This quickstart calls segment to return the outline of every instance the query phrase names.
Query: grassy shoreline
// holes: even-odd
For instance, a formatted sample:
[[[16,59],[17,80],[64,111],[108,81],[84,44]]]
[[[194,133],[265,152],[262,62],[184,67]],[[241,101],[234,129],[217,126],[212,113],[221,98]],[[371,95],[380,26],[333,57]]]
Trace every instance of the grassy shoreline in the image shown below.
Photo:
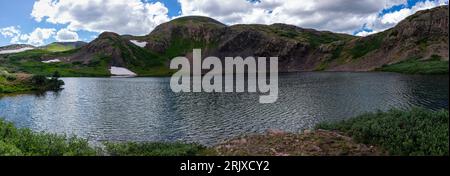
[[[51,90],[56,91],[61,89],[61,87],[65,83],[61,80],[59,80],[59,73],[57,72],[54,73],[50,79],[45,76],[39,75],[33,75],[21,73],[12,74],[0,69],[0,95],[7,94],[12,94],[34,92],[42,92]]]
[[[246,136],[228,141],[213,147],[207,147],[196,144],[155,142],[142,143],[130,142],[124,143],[104,142],[104,148],[95,148],[90,146],[87,140],[79,138],[53,134],[32,132],[28,129],[18,129],[11,123],[6,122],[0,119],[0,156],[199,156],[227,156],[231,155],[246,156],[262,155],[291,156],[302,156],[355,155],[359,156],[370,155],[420,156],[424,155],[441,156],[448,156],[449,122],[448,110],[434,111],[423,109],[415,108],[409,111],[393,110],[386,112],[369,113],[342,122],[324,123],[317,125],[315,130],[305,132],[298,134],[293,134],[281,132],[273,132],[263,135]]]
[[[422,60],[415,58],[409,59],[395,64],[389,65],[385,65],[381,68],[374,70],[376,71],[389,72],[393,72],[406,74],[421,75],[444,75],[449,73],[449,61],[445,61],[443,60],[438,56],[432,56],[432,58],[427,60]]]

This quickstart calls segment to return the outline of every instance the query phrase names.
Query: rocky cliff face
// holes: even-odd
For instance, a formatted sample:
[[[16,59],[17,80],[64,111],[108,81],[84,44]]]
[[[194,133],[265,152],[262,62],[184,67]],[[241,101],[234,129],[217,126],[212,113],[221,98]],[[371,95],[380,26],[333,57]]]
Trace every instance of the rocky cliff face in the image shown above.
[[[339,57],[338,62],[330,63],[329,70],[338,71],[366,71],[381,67],[383,65],[393,64],[405,60],[415,58],[427,60],[434,56],[438,56],[444,60],[448,60],[449,43],[448,39],[449,15],[448,6],[442,6],[433,9],[421,11],[407,18],[391,29],[366,37],[355,39],[345,45],[343,54]],[[358,54],[357,50],[364,51]]]
[[[183,17],[158,26],[153,32],[146,36],[139,37],[131,36],[122,36],[112,33],[104,33],[97,39],[82,48],[75,54],[67,58],[67,62],[80,61],[88,63],[94,56],[105,55],[111,58],[110,65],[119,66],[138,67],[142,70],[161,65],[168,67],[169,60],[178,56],[190,56],[193,48],[203,48],[203,57],[216,56],[220,58],[241,56],[270,57],[279,57],[279,70],[283,72],[323,70],[332,71],[366,71],[373,70],[387,64],[391,64],[411,58],[428,59],[435,55],[444,60],[448,60],[448,5],[432,9],[419,12],[402,21],[394,28],[366,37],[361,37],[303,28],[284,24],[262,25],[239,25],[227,26],[211,18],[194,16],[190,17]],[[138,40],[146,43],[145,48],[138,47],[129,40]]]
[[[145,49],[137,46],[129,41],[130,40],[125,39],[117,34],[109,32],[104,32],[96,39],[88,44],[80,48],[78,52],[66,58],[66,61],[73,62],[80,61],[87,65],[98,58],[109,58],[109,66],[126,67],[150,67],[156,65],[158,65],[157,60],[151,60],[153,55]]]
[[[146,47],[148,49],[170,59],[176,56],[190,56],[193,48],[199,48],[203,49],[203,57],[214,56],[221,58],[241,56],[242,57],[254,56],[257,57],[279,57],[281,62],[280,67],[280,71],[299,71],[313,68],[315,64],[312,60],[312,54],[324,44],[328,44],[339,41],[346,41],[354,38],[353,36],[328,32],[323,32],[310,29],[305,29],[294,26],[282,24],[266,25],[242,25],[226,26],[221,23],[206,17],[184,17],[161,25],[154,30],[151,34],[146,37],[148,43]]]

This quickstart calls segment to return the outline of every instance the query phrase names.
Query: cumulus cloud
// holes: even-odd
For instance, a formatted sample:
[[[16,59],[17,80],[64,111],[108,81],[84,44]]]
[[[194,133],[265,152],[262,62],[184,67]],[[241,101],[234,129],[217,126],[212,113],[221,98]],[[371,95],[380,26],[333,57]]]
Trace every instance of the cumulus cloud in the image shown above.
[[[59,42],[71,42],[78,41],[79,39],[79,37],[77,33],[73,31],[71,31],[67,29],[60,29],[56,34],[55,39]]]
[[[372,19],[376,18],[377,14],[383,9],[391,6],[394,4],[405,3],[407,0],[360,0],[356,1],[352,0],[304,0],[300,1],[296,0],[259,0],[255,1],[241,0],[229,0],[225,2],[221,0],[178,0],[182,8],[182,16],[193,15],[203,15],[215,18],[228,24],[247,23],[260,23],[264,24],[281,23],[286,23],[308,28],[312,28],[331,31],[351,33]]]
[[[13,37],[20,34],[20,30],[18,26],[8,26],[10,27],[0,28],[0,33],[3,37],[8,38]]]
[[[23,34],[19,36],[14,37],[13,40],[15,40],[18,42],[24,41],[25,43],[33,45],[39,46],[44,44],[45,40],[49,39],[50,37],[54,35],[56,30],[52,28],[36,28],[34,31],[28,34]]]
[[[54,35],[56,30],[52,28],[37,28],[32,32],[27,34],[23,34],[20,29],[20,26],[12,26],[8,27],[2,28],[0,30],[0,34],[5,38],[9,38],[11,39],[10,43],[17,43],[35,45],[39,46],[44,44],[47,39]]]
[[[94,32],[112,31],[121,34],[143,35],[147,34],[155,27],[160,24],[169,20],[168,14],[168,10],[162,3],[158,2],[153,3],[149,2],[143,2],[140,0],[82,0],[37,0],[34,4],[31,16],[38,22],[44,21],[55,24],[65,24],[69,30],[73,31],[84,30]]]
[[[366,24],[367,28],[369,28],[372,30],[371,32],[363,31],[355,35],[357,35],[364,36],[383,31],[389,28],[393,27],[401,21],[411,15],[412,15],[418,11],[432,8],[437,6],[444,5],[448,4],[448,0],[437,0],[435,1],[431,0],[427,0],[425,1],[416,3],[415,5],[409,8],[404,8],[394,11],[380,15],[376,16],[376,18],[370,19]]]
[[[425,2],[420,2],[411,8],[405,8],[398,11],[397,11],[383,15],[380,19],[382,24],[395,24],[399,22],[409,16],[417,12],[418,11],[432,8],[437,6],[446,4],[446,2],[444,1],[423,1]]]

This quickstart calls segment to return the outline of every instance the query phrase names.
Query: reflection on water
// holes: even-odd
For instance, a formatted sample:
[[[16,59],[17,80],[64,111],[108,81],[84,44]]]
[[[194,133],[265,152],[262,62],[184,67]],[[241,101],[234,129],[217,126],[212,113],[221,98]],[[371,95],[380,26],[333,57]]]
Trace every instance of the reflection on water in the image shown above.
[[[116,141],[175,141],[196,142],[209,145],[234,136],[251,133],[261,133],[269,129],[280,129],[292,132],[296,132],[312,127],[319,122],[329,120],[340,120],[367,112],[394,108],[409,108],[413,106],[419,106],[435,109],[448,108],[448,76],[415,76],[387,73],[297,73],[280,75],[279,86],[279,100],[273,104],[258,104],[260,94],[246,93],[173,93],[169,86],[169,78],[64,78],[66,85],[64,90],[58,93],[49,92],[44,95],[22,95],[0,98],[0,115],[20,127],[27,127],[39,131],[73,134],[95,141],[109,140]]]

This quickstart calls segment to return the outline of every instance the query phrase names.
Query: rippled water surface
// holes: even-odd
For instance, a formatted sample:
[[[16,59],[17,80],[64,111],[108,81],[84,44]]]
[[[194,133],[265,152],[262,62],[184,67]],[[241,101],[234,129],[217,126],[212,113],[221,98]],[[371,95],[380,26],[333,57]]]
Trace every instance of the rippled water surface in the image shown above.
[[[27,127],[37,131],[73,134],[94,141],[175,141],[196,142],[209,145],[231,137],[252,133],[262,133],[269,129],[281,129],[286,131],[295,132],[312,127],[319,122],[330,120],[340,120],[371,111],[420,106],[435,109],[448,108],[448,76],[415,76],[390,73],[297,73],[280,75],[279,86],[280,92],[278,101],[273,104],[258,104],[259,94],[241,93],[173,93],[169,86],[169,78],[65,78],[66,88],[58,93],[49,92],[43,95],[24,95],[0,97],[0,116],[20,127]]]

